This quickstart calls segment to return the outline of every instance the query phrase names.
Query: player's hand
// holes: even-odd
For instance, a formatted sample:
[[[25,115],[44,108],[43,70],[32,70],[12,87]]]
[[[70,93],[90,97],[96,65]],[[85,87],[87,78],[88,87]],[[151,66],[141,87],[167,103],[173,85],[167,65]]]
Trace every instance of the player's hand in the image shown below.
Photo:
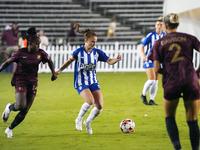
[[[142,58],[145,63],[147,61],[147,57],[146,56],[142,56],[144,57]]]
[[[119,54],[118,53],[117,59],[118,61],[122,60],[122,56]]]
[[[54,73],[57,75],[58,75],[62,72],[59,70]]]
[[[55,72],[53,75],[52,73],[51,80],[52,81],[53,81],[57,79],[57,76]]]

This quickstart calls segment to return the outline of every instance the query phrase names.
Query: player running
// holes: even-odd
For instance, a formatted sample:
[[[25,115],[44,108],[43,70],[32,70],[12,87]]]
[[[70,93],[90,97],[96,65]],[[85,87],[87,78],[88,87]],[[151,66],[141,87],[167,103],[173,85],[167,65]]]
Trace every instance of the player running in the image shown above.
[[[75,60],[74,77],[74,87],[80,95],[85,101],[85,102],[82,106],[78,115],[78,116],[75,121],[76,127],[76,129],[81,131],[82,130],[82,120],[85,115],[94,104],[94,108],[91,110],[90,114],[86,120],[85,119],[83,123],[86,127],[86,130],[88,134],[92,134],[92,129],[90,124],[100,113],[103,107],[103,98],[98,82],[96,74],[96,66],[98,61],[101,61],[106,62],[111,65],[112,65],[121,60],[123,56],[119,55],[115,58],[110,58],[101,50],[94,47],[96,45],[97,39],[97,35],[92,31],[88,29],[86,29],[83,31],[79,31],[79,24],[77,23],[76,22],[75,27],[77,27],[77,32],[84,34],[84,39],[85,45],[75,50],[71,56],[70,59],[65,62],[62,66],[56,73],[57,75],[59,74],[66,68]]]
[[[55,73],[53,62],[45,51],[41,49],[39,49],[40,39],[38,35],[36,34],[36,30],[33,26],[27,30],[28,35],[26,39],[27,39],[27,47],[20,49],[13,54],[9,59],[2,64],[0,68],[0,72],[7,67],[13,62],[17,62],[17,66],[16,70],[13,75],[11,83],[13,87],[14,85],[15,87],[15,95],[16,101],[14,104],[8,103],[2,115],[2,119],[5,123],[7,121],[12,110],[13,111],[20,111],[16,116],[12,123],[10,125],[5,131],[5,135],[6,134],[8,138],[12,138],[13,136],[12,130],[23,121],[30,108],[31,107],[37,92],[36,88],[37,88],[38,66],[41,62],[45,63],[47,62],[51,70],[52,74],[51,80],[53,81],[58,77]]]

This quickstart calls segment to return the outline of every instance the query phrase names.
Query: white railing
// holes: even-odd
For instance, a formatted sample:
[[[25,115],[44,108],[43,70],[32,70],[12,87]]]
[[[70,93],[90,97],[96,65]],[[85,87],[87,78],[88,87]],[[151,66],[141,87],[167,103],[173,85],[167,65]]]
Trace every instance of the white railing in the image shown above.
[[[97,72],[140,72],[144,71],[143,66],[143,64],[141,56],[140,45],[124,44],[119,44],[117,41],[115,44],[111,44],[107,45],[102,44],[96,45],[96,48],[98,48],[104,51],[109,57],[114,58],[119,54],[121,54],[123,58],[123,60],[114,65],[109,65],[106,63],[102,62],[98,62],[97,67]],[[50,46],[42,48],[50,55],[55,67],[55,70],[58,70],[64,63],[66,61],[70,58],[71,55],[74,50],[80,47],[80,45],[76,45],[72,46]],[[193,61],[195,70],[199,65],[200,61],[200,57],[198,52],[194,51],[194,57]],[[43,65],[42,63],[39,67],[39,73],[44,72],[49,73],[47,72],[51,72],[47,64]],[[69,67],[62,71],[65,72],[73,72],[74,70],[74,61]]]

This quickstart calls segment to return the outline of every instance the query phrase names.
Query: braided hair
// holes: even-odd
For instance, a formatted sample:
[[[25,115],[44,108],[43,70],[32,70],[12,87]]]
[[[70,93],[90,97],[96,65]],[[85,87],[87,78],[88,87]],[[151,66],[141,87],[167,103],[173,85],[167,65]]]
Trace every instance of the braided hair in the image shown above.
[[[77,32],[82,33],[80,34],[84,34],[84,39],[87,39],[93,36],[97,36],[93,31],[88,28],[84,29],[86,30],[80,31],[79,28],[79,24],[77,23],[75,23],[73,27],[76,27],[77,28]]]

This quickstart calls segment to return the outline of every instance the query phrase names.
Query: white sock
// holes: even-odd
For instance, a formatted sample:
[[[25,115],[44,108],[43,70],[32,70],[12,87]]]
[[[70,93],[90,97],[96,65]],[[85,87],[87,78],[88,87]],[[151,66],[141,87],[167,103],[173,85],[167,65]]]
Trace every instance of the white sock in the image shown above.
[[[143,89],[143,93],[142,91],[143,96],[146,96],[150,88],[153,84],[155,80],[150,80],[148,79],[145,83]]]
[[[150,91],[150,100],[154,100],[157,92],[158,86],[158,80],[154,80],[154,84],[151,86]]]
[[[91,123],[93,119],[94,120],[101,112],[101,110],[100,110],[95,107],[91,110],[89,117],[88,115],[88,117],[86,121],[87,123]]]
[[[79,112],[77,119],[82,120],[85,115],[92,106],[93,105],[89,105],[86,101],[82,106]]]

